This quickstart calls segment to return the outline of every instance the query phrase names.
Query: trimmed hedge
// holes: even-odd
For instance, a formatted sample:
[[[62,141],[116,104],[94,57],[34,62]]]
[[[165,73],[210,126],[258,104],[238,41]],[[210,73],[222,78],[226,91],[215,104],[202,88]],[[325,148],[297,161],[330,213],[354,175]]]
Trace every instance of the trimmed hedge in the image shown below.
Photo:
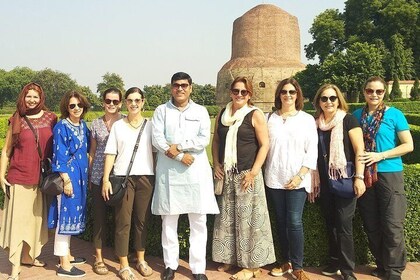
[[[420,154],[417,150],[416,152],[416,148],[420,147],[420,126],[410,124],[410,131],[413,139],[414,147],[415,150],[412,152],[407,154],[402,157],[404,163],[409,164],[411,164],[420,163]]]
[[[415,114],[417,113],[420,114],[420,101],[407,101],[405,102],[386,102],[386,105],[394,107],[400,110],[406,114],[412,113]],[[349,103],[349,112],[352,112],[359,108],[363,107],[366,103]],[[313,111],[314,107],[311,102],[306,102],[305,101],[303,110],[306,111]]]
[[[416,114],[408,113],[410,114],[405,114],[405,116],[407,120],[410,125],[411,128],[411,124],[412,125],[420,126],[420,114]]]

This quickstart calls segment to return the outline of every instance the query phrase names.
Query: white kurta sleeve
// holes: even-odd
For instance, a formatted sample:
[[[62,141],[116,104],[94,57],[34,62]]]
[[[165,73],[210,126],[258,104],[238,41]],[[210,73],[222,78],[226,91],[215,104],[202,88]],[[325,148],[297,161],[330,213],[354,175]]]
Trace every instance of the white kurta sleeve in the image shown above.
[[[165,104],[157,107],[154,112],[152,120],[152,145],[159,151],[163,153],[165,153],[165,151],[169,149],[169,146],[165,137],[165,109],[167,105]]]

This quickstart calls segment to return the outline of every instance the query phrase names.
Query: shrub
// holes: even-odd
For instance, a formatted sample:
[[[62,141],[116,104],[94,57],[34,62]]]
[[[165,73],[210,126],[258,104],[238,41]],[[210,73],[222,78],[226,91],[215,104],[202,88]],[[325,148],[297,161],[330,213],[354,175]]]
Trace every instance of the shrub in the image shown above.
[[[408,113],[410,114],[405,114],[405,116],[407,120],[410,125],[415,125],[420,126],[420,114],[414,114]]]
[[[420,154],[418,151],[414,150],[413,152],[407,154],[402,157],[404,163],[409,164],[411,164],[420,163]],[[420,126],[410,124],[410,131],[413,138],[414,148],[419,147],[420,147]]]
[[[212,118],[217,116],[217,115],[221,109],[219,106],[205,106],[210,116],[211,118],[212,116]]]

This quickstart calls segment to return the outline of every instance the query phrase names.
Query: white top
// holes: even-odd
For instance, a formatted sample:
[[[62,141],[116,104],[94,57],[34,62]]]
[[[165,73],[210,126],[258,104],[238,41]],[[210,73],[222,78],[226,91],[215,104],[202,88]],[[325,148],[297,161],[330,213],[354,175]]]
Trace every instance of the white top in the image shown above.
[[[275,189],[284,189],[284,185],[297,174],[302,166],[315,170],[317,165],[318,149],[318,138],[315,120],[311,115],[302,111],[298,111],[297,115],[289,116],[284,123],[283,118],[276,113],[272,114],[268,121],[268,126],[270,142],[270,146],[265,165],[265,184],[269,187]],[[308,172],[301,183],[297,188],[305,188],[306,192],[311,192],[311,174]]]
[[[135,129],[122,119],[117,121],[112,125],[104,154],[117,155],[114,165],[114,174],[124,176],[127,171],[140,128]],[[151,138],[152,132],[152,126],[151,121],[148,120],[142,133],[137,152],[135,156],[131,170],[129,175],[154,175],[152,150],[153,151]]]
[[[206,152],[206,147],[210,141],[210,119],[206,108],[191,101],[182,112],[174,106],[171,101],[157,107],[154,113],[152,122],[153,126],[153,134],[152,138],[153,144],[157,150],[156,182],[151,207],[152,213],[156,215],[173,215],[189,213],[204,214],[218,214],[219,210],[215,196],[213,183],[212,172]],[[183,152],[175,159],[170,158],[165,155],[165,151],[169,148],[169,144],[180,144],[183,151],[189,153],[194,157],[194,161],[191,166],[187,166],[180,162],[183,156]]]

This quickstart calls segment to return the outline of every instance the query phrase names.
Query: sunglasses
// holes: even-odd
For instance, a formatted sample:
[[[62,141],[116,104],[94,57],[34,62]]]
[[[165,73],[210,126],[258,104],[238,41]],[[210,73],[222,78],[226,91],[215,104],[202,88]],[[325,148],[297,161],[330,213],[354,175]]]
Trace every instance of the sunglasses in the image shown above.
[[[326,97],[328,96],[322,96],[321,98],[320,96],[320,100],[325,103],[326,102],[329,100],[332,102],[334,102],[339,98],[336,96],[332,96]]]
[[[284,89],[280,90],[280,94],[282,95],[286,95],[288,93],[291,95],[296,95],[297,93],[297,91],[295,90],[291,90],[287,91],[289,90],[282,90]]]
[[[364,90],[366,91],[365,92],[369,95],[373,95],[371,94],[376,93],[377,95],[381,95],[384,94],[385,90],[383,89],[379,89],[375,90],[368,88]]]
[[[242,96],[247,96],[249,93],[249,91],[247,90],[231,89],[232,94],[237,95],[240,93]]]
[[[142,103],[140,102],[144,99],[127,99],[124,101],[128,104],[132,104],[134,102],[136,104]]]
[[[71,109],[75,109],[76,105],[78,108],[83,108],[82,104],[80,103],[76,103],[78,104],[75,103],[73,104],[69,104],[69,108]]]
[[[175,89],[179,89],[180,86],[183,90],[184,90],[188,88],[190,85],[187,83],[180,84],[176,83],[174,83],[173,85],[172,83],[172,88]]]
[[[109,104],[108,105],[112,103],[114,105],[119,105],[121,101],[120,100],[116,100],[106,99],[104,100],[105,104]]]

